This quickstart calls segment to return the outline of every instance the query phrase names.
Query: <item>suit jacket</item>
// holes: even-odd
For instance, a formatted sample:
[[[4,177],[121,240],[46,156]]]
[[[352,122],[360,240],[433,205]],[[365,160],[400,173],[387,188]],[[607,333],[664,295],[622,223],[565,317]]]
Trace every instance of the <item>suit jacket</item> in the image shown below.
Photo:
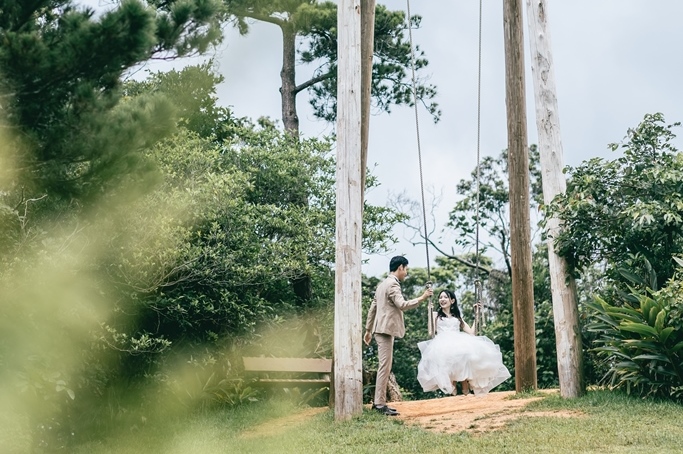
[[[420,300],[417,298],[412,300],[406,301],[402,294],[400,284],[397,278],[390,274],[386,279],[379,284],[376,290],[374,299],[368,312],[366,323],[366,330],[375,333],[379,333],[391,335],[397,338],[402,338],[405,334],[404,318],[403,311],[414,308],[420,304]]]

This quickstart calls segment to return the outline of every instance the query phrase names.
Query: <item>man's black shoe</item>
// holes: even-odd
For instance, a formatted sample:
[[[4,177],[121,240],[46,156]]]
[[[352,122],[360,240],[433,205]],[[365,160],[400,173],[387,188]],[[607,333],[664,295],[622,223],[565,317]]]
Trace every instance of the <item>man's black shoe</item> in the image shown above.
[[[390,407],[387,405],[385,405],[385,407],[392,411],[397,411],[397,409]],[[374,409],[381,408],[380,406],[373,405],[372,408]]]
[[[385,405],[383,406],[379,406],[373,405],[373,410],[377,411],[387,416],[395,416],[399,415],[399,412],[394,409],[389,407]]]

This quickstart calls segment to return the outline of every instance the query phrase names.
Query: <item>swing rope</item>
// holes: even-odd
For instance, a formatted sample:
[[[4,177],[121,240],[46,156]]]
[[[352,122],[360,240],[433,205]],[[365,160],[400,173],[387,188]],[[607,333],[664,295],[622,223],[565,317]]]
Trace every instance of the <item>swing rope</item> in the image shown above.
[[[415,53],[413,44],[410,5],[410,0],[406,0],[407,6],[407,17],[406,17],[411,55],[412,90],[414,106],[416,135],[418,156],[421,195],[423,222],[425,245],[425,250],[427,265],[427,277],[428,279],[427,286],[431,286],[431,273],[429,253],[429,248],[424,191],[423,172],[421,147],[419,123],[419,118],[417,102],[417,94],[415,70]],[[428,314],[428,331],[430,336],[434,336],[433,315],[433,306],[432,299],[430,296],[427,308]]]
[[[476,328],[475,335],[481,328],[483,317],[481,304],[482,296],[482,285],[479,278],[480,272],[479,238],[480,220],[480,148],[481,126],[481,89],[482,45],[482,8],[483,0],[479,0],[479,7],[478,47],[478,70],[477,93],[477,158],[476,167],[477,171],[476,176],[476,208],[475,223],[476,227],[475,254],[476,258],[475,263],[475,303],[474,307]]]
[[[478,70],[477,93],[477,142],[476,207],[476,229],[475,254],[476,258],[475,267],[475,323],[477,330],[480,329],[483,314],[481,313],[482,285],[479,279],[480,261],[479,247],[480,201],[480,148],[481,126],[481,84],[482,50],[482,10],[483,0],[479,0],[478,46]],[[406,22],[408,30],[411,58],[412,92],[413,96],[418,157],[423,222],[428,281],[426,285],[431,286],[431,273],[429,253],[429,243],[425,201],[422,159],[418,110],[417,85],[415,73],[415,48],[413,44],[410,5],[410,0],[406,0],[407,17]],[[435,333],[433,315],[433,303],[430,296],[428,304],[428,333],[432,338]]]

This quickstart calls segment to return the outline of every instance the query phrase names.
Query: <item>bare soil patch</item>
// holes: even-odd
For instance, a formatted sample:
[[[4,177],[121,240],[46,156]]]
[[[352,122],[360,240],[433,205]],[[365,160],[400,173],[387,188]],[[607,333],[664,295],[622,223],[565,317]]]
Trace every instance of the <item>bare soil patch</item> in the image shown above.
[[[399,418],[407,424],[419,425],[427,430],[440,433],[454,433],[465,431],[474,435],[499,429],[512,420],[522,417],[580,417],[584,415],[579,411],[529,411],[524,408],[530,403],[542,397],[514,398],[515,390],[506,392],[494,392],[481,396],[454,396],[427,400],[394,402],[389,404],[400,412]],[[277,435],[292,427],[305,422],[311,417],[327,410],[327,407],[306,409],[291,415],[276,419],[242,432],[241,437],[250,438]],[[557,393],[557,390],[543,390],[547,393]]]
[[[399,418],[409,424],[419,425],[428,430],[443,433],[454,433],[465,431],[475,434],[499,429],[512,420],[522,417],[580,417],[583,413],[572,411],[529,411],[524,409],[529,403],[541,399],[537,397],[511,399],[515,394],[515,390],[505,392],[494,392],[481,396],[454,396],[429,400],[397,402],[390,404],[400,412]],[[543,392],[557,393],[556,389]]]

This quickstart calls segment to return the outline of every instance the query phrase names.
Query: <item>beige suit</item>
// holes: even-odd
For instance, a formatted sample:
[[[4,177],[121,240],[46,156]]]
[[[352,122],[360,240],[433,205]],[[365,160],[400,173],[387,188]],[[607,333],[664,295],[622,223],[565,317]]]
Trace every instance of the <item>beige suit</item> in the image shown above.
[[[402,338],[405,334],[404,316],[403,311],[414,308],[422,301],[418,298],[406,301],[401,291],[399,280],[394,275],[390,275],[382,282],[378,286],[366,320],[366,331],[374,333],[378,348],[378,355],[379,365],[377,374],[375,394],[373,404],[377,406],[386,406],[386,389],[393,361],[393,348],[394,338]]]
[[[395,276],[390,275],[378,285],[375,293],[375,297],[368,312],[365,329],[373,333],[378,333],[387,334],[397,338],[402,338],[405,334],[404,316],[403,311],[417,307],[421,301],[417,298],[412,300],[406,301],[402,293],[399,281]]]

